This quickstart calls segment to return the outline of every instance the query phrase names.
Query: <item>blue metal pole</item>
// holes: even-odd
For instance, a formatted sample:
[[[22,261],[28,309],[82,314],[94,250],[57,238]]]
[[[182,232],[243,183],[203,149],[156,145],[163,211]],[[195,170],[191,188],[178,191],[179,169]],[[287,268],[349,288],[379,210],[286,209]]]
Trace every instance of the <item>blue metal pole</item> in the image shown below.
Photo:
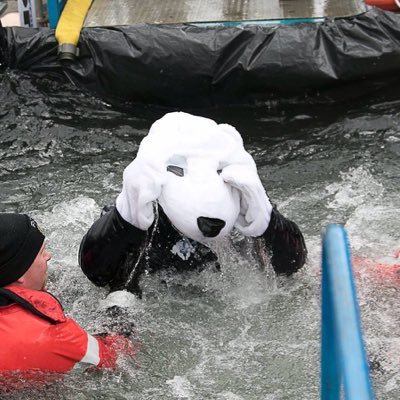
[[[321,372],[321,395],[324,400],[339,400],[340,388],[340,376],[343,380],[344,392],[346,400],[372,400],[373,396],[368,365],[363,342],[354,282],[351,269],[351,264],[345,229],[339,225],[329,225],[323,239],[323,274],[322,335],[321,352],[328,351],[328,354],[321,354],[322,365]],[[333,366],[325,365],[327,361],[336,365],[336,371],[341,371],[335,375]],[[329,395],[324,392],[330,393],[331,397],[323,397]],[[334,388],[329,385],[331,384],[339,387]],[[336,358],[332,353],[336,353]]]
[[[325,253],[323,256],[322,279],[322,302],[321,355],[321,400],[338,400],[340,397],[340,388],[341,384],[340,377],[340,373],[337,362],[336,362],[337,344],[334,328],[333,307],[331,298],[332,294],[329,286],[329,282],[326,270],[327,270]]]

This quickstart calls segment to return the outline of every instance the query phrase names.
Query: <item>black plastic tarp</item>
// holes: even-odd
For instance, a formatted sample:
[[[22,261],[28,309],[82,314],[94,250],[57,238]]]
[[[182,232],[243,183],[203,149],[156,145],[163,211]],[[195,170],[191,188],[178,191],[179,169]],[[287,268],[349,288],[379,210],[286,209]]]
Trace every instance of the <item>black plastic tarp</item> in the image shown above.
[[[144,25],[86,28],[81,31],[79,58],[72,65],[61,65],[57,60],[57,44],[52,29],[2,28],[0,36],[1,48],[1,62],[4,67],[35,72],[54,72],[63,75],[79,86],[101,94],[134,101],[172,106],[187,106],[253,102],[297,96],[325,96],[338,99],[397,82],[400,78],[400,14],[373,9],[363,14],[351,17],[327,20],[323,22],[301,22],[274,26],[262,25],[217,26],[207,27],[184,25]]]

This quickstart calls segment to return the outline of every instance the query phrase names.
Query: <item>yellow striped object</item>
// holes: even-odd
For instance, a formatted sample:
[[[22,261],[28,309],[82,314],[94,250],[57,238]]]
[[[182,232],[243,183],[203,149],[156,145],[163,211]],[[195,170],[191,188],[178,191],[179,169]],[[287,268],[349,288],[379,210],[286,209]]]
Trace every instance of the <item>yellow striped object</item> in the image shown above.
[[[93,0],[67,0],[58,22],[55,33],[56,40],[59,44],[59,55],[63,50],[61,49],[75,49],[78,43],[81,30],[86,16]]]

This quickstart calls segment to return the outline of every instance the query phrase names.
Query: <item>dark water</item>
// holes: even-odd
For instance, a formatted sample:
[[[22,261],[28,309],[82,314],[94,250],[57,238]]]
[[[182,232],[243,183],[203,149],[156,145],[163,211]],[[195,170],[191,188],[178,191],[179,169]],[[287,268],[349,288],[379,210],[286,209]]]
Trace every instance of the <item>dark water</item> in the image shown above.
[[[13,399],[270,399],[319,399],[320,235],[329,222],[344,223],[349,235],[352,254],[357,257],[356,276],[361,315],[369,357],[373,365],[372,378],[377,399],[400,399],[400,276],[381,274],[382,270],[374,267],[377,261],[393,262],[391,251],[399,247],[400,101],[395,92],[343,104],[270,103],[252,107],[225,107],[188,111],[234,125],[242,134],[246,147],[256,160],[261,178],[272,199],[286,215],[296,221],[303,230],[310,253],[307,266],[293,277],[278,280],[260,271],[252,261],[241,259],[224,245],[218,251],[224,268],[220,275],[207,271],[168,278],[162,285],[158,276],[144,278],[144,298],[131,302],[131,313],[137,324],[137,337],[143,344],[136,363],[122,359],[114,372],[72,372],[61,381],[44,388],[31,388],[6,396]],[[102,319],[102,303],[108,292],[91,286],[77,266],[77,253],[80,239],[104,205],[113,203],[121,188],[122,170],[134,157],[140,142],[154,121],[170,110],[126,104],[112,105],[49,77],[36,77],[13,72],[0,75],[0,211],[27,212],[34,216],[45,231],[53,258],[50,264],[50,289],[63,303],[66,311],[90,331],[95,331]]]

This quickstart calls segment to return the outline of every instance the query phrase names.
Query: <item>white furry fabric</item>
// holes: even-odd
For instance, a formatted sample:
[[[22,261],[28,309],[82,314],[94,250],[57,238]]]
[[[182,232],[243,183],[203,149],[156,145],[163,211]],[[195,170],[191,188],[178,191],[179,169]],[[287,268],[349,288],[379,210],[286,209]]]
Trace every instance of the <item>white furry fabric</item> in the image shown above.
[[[259,236],[268,228],[272,207],[259,178],[254,160],[244,149],[242,138],[235,128],[226,124],[218,124],[213,120],[180,112],[168,113],[153,124],[148,134],[142,141],[136,158],[125,170],[123,176],[123,188],[116,202],[117,208],[123,218],[138,228],[145,230],[153,223],[154,217],[153,202],[158,201],[171,222],[181,233],[194,240],[205,241],[205,237],[199,229],[197,221],[198,217],[216,218],[224,221],[225,225],[217,237],[227,235],[235,225],[245,236]]]

